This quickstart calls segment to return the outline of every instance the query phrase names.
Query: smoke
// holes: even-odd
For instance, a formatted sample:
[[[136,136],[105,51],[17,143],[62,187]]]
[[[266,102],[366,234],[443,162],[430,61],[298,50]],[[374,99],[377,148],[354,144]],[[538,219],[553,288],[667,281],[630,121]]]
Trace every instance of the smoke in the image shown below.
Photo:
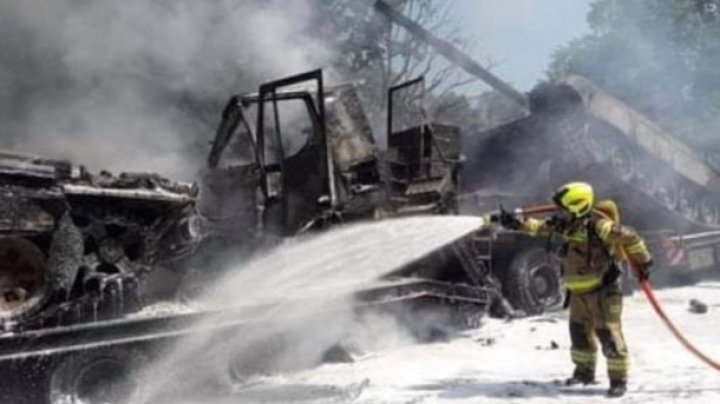
[[[303,0],[290,2],[213,0],[200,2],[191,0],[165,1],[62,0],[54,1],[31,0],[19,2],[2,0],[0,8],[0,147],[74,160],[95,169],[104,168],[127,171],[152,170],[174,176],[191,177],[210,140],[222,106],[230,94],[254,89],[262,81],[323,66],[330,61],[333,52],[324,42],[307,33],[314,17],[312,6]]]
[[[720,33],[720,3],[716,0],[696,0],[679,7],[673,2],[642,0],[634,2],[620,2],[601,0],[594,3],[588,17],[592,33],[574,41],[559,50],[551,67],[552,74],[571,72],[584,75],[609,92],[630,103],[634,107],[671,130],[678,137],[694,146],[699,153],[715,152],[714,137],[708,135],[717,132],[720,122],[717,118],[720,106],[717,88],[720,80],[716,67],[720,57],[720,49],[717,44],[717,38]]]

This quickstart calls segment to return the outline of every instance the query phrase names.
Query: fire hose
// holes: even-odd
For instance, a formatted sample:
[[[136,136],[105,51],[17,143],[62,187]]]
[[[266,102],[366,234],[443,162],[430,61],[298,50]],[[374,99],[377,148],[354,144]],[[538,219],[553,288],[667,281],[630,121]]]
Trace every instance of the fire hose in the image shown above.
[[[647,279],[644,279],[639,282],[646,298],[662,321],[679,342],[689,351],[704,363],[717,370],[720,370],[720,363],[707,356],[696,347],[685,337],[668,317],[654,294],[651,286]],[[630,265],[637,271],[631,261]]]
[[[684,336],[667,315],[662,306],[656,297],[650,284],[647,279],[642,279],[638,277],[640,286],[643,292],[645,297],[661,320],[677,340],[691,353],[700,360],[709,366],[720,371],[720,363],[709,357],[702,352]],[[554,205],[543,205],[533,207],[517,209],[514,213],[526,216],[531,216],[552,213],[556,209]],[[633,271],[638,275],[639,271],[636,263],[629,260],[628,261]],[[627,257],[623,250],[623,256]]]

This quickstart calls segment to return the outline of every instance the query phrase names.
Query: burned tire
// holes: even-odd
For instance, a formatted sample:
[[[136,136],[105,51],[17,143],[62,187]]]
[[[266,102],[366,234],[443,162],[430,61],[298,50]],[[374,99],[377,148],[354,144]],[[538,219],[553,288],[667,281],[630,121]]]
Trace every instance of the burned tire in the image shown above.
[[[565,296],[565,290],[562,283],[559,266],[543,248],[535,247],[522,251],[513,258],[507,270],[504,287],[506,297],[516,310],[521,310],[530,315],[538,314],[561,307]]]
[[[132,397],[136,396],[142,385],[138,373],[141,368],[148,363],[148,359],[140,350],[112,347],[83,352],[69,354],[60,361],[49,376],[49,404],[127,404]]]

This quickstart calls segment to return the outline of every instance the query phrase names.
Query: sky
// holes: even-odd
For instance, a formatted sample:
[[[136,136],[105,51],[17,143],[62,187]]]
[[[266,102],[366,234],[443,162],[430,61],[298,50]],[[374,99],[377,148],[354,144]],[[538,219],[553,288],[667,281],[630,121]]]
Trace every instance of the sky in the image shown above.
[[[571,40],[590,32],[585,18],[593,0],[452,0],[457,4],[454,10],[454,18],[458,23],[462,33],[477,39],[471,49],[471,54],[479,60],[492,60],[495,65],[493,72],[505,81],[523,91],[529,91],[537,81],[543,78],[554,50]]]

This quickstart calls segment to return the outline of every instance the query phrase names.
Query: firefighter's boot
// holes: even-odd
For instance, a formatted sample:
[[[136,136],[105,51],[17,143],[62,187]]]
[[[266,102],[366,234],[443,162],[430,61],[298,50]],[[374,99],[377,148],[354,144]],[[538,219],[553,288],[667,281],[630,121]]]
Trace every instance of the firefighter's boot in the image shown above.
[[[566,379],[565,384],[567,386],[571,386],[580,384],[585,385],[596,384],[595,377],[595,372],[593,368],[583,367],[576,367],[572,377]]]
[[[624,379],[610,379],[610,387],[607,393],[607,397],[615,398],[623,396],[627,390],[627,381]]]

